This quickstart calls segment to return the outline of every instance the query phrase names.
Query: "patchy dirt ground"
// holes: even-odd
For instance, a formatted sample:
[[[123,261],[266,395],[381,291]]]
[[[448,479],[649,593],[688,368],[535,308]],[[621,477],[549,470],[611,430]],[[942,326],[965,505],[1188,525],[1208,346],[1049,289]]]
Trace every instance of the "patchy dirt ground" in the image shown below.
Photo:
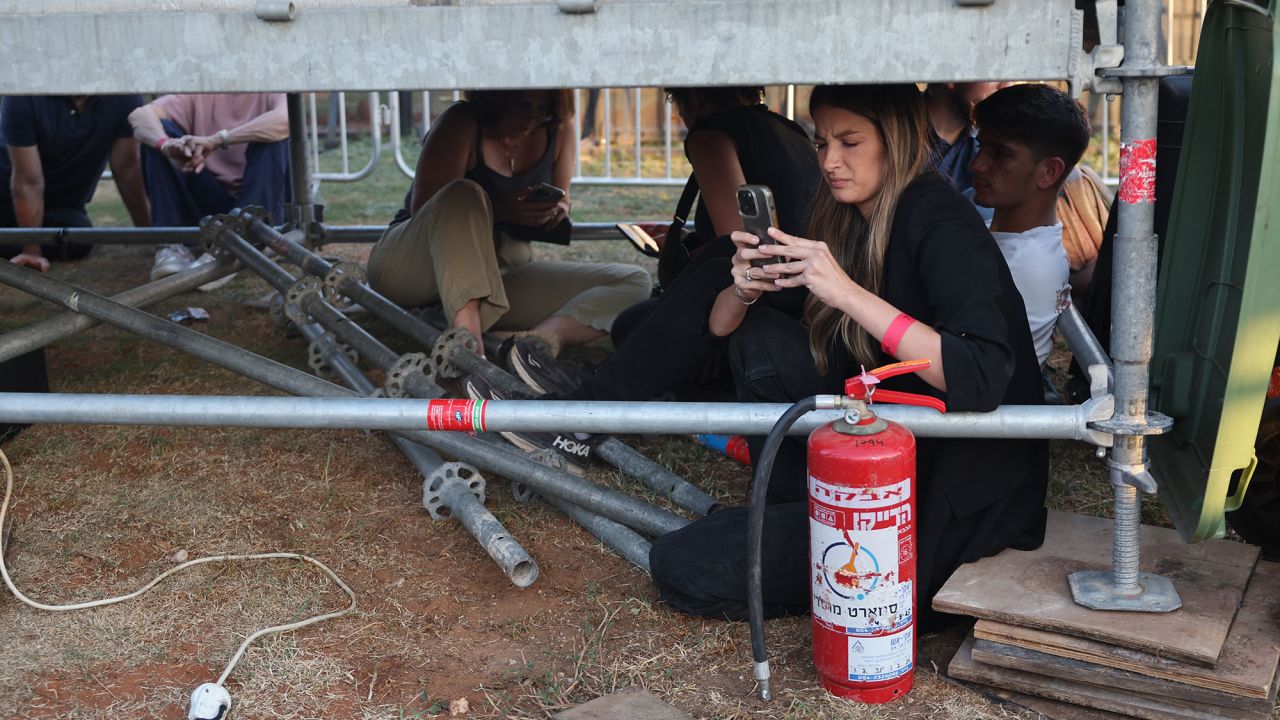
[[[529,589],[514,588],[457,522],[433,522],[422,508],[420,478],[385,437],[358,432],[98,426],[38,426],[3,445],[16,473],[13,538],[7,555],[14,582],[29,596],[49,604],[82,601],[131,591],[175,563],[174,556],[293,550],[322,559],[356,591],[360,608],[347,617],[266,639],[252,647],[228,682],[240,718],[421,718],[447,716],[450,702],[466,698],[470,717],[538,718],[627,686],[642,686],[697,718],[1031,718],[1035,714],[996,704],[940,674],[961,638],[956,632],[925,638],[914,692],[889,707],[865,707],[834,700],[817,686],[809,653],[807,617],[769,622],[777,700],[765,707],[754,700],[747,626],[685,618],[658,603],[648,578],[547,506],[516,504],[504,480],[488,477],[488,506],[539,563],[542,577]],[[0,601],[0,715],[17,718],[185,718],[187,694],[198,684],[215,680],[239,642],[254,629],[342,607],[346,598],[311,567],[289,561],[209,565],[180,574],[139,599],[115,607],[70,613],[32,611],[6,593]],[[221,394],[277,394],[266,387],[111,328],[99,328],[48,348],[51,385],[61,392]],[[219,292],[187,295],[152,308],[161,315],[192,304],[205,307],[212,318],[189,327],[295,366],[305,367],[305,347],[243,301],[264,295],[267,286],[243,275]],[[681,438],[636,438],[638,448],[730,503],[744,502],[748,471]],[[1081,445],[1055,447],[1055,506],[1098,514],[1108,512],[1110,495],[1099,467]],[[110,294],[146,281],[150,247],[101,247],[85,262],[55,267],[54,275]],[[0,332],[46,316],[53,306],[0,287]],[[599,468],[592,478],[642,493],[615,474]],[[343,252],[357,258],[366,248],[348,247]]]

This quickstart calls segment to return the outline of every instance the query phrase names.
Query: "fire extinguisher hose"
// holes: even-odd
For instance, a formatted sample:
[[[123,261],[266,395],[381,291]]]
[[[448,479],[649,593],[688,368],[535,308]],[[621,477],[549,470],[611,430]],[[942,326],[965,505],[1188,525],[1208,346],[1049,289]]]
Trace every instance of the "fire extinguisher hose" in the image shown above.
[[[756,463],[753,480],[748,532],[748,608],[755,677],[761,700],[771,700],[770,675],[764,630],[764,614],[762,594],[762,546],[767,489],[777,452],[790,427],[804,415],[818,408],[821,396],[812,396],[796,402],[782,415],[769,432]]]

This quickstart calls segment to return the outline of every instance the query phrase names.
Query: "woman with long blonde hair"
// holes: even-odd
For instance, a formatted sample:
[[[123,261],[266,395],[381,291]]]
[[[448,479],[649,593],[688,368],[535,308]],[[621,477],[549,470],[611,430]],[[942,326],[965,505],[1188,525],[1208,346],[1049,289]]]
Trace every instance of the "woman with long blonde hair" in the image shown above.
[[[718,296],[709,320],[712,333],[730,336],[730,359],[739,398],[751,402],[792,402],[814,394],[841,393],[846,377],[899,360],[929,359],[929,370],[885,381],[884,387],[939,397],[954,411],[989,411],[1001,404],[1042,403],[1039,371],[1023,305],[1001,253],[970,203],[930,168],[928,121],[922,97],[914,85],[819,86],[809,101],[825,188],[819,191],[806,239],[770,228],[768,242],[742,232],[734,233],[733,286]],[[1044,541],[1047,446],[1043,441],[918,438],[917,611],[926,631],[934,624],[928,601],[957,566],[1010,547],[1032,549]],[[655,541],[649,561],[662,598],[678,609],[700,615],[744,617],[746,609],[746,508],[722,511]],[[807,612],[812,594],[808,549],[807,482],[803,439],[786,440],[775,461],[765,525],[764,600],[768,615]],[[799,286],[810,291],[802,322],[756,302],[765,294]]]

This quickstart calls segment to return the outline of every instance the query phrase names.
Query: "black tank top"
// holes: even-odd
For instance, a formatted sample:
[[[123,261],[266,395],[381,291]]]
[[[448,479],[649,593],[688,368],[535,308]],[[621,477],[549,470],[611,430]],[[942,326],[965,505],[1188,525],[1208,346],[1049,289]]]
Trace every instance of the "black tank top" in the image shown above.
[[[547,145],[546,150],[536,163],[524,172],[511,176],[504,175],[488,167],[484,162],[482,131],[477,127],[475,152],[477,160],[476,165],[465,173],[464,177],[477,183],[493,201],[542,182],[550,183],[555,159],[556,142],[559,129],[556,125],[546,125]],[[539,228],[531,228],[498,221],[494,228],[523,239],[537,239],[530,235],[540,235],[543,231]],[[391,222],[391,227],[411,218],[410,206],[413,190],[411,186],[405,197],[404,203]]]
[[[815,149],[806,131],[794,122],[770,110],[766,105],[759,104],[724,111],[703,119],[690,130],[689,135],[705,130],[718,130],[727,134],[733,141],[743,174],[748,184],[762,184],[771,188],[777,208],[780,229],[790,234],[804,236],[820,176]],[[714,227],[708,211],[700,197],[695,212],[696,229],[701,241],[710,241],[725,233]]]

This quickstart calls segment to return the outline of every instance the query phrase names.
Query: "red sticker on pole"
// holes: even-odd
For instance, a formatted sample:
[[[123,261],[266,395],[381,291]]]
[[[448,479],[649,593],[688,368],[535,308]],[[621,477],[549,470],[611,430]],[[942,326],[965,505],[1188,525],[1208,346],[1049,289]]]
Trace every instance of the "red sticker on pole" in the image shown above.
[[[1129,204],[1152,203],[1155,199],[1156,171],[1156,139],[1144,139],[1121,145],[1120,162],[1120,183],[1117,195],[1121,201]]]
[[[484,415],[485,401],[451,399],[429,400],[427,412],[427,430],[481,432],[485,430]]]

